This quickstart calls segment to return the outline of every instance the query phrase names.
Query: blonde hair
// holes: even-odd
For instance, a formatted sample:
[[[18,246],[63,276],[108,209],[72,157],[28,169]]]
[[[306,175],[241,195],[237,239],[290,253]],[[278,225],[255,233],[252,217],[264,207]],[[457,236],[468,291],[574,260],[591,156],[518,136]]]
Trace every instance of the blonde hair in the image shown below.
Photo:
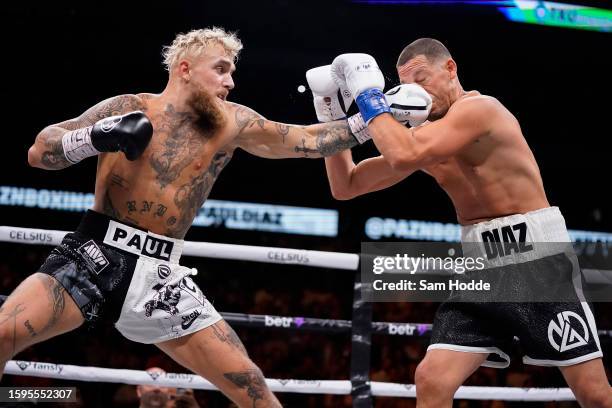
[[[236,61],[239,53],[243,46],[241,41],[234,32],[228,32],[219,27],[211,27],[213,28],[198,29],[183,33],[178,34],[170,46],[164,46],[162,54],[164,59],[163,62],[167,70],[170,71],[173,65],[188,54],[196,56],[200,54],[207,47],[217,44],[222,45],[229,57]]]

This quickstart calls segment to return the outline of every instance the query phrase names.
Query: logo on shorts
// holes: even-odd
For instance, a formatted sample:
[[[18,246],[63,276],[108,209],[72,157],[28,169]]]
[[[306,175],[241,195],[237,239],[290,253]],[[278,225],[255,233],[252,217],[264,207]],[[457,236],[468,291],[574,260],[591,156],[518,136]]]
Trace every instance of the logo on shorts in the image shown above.
[[[179,311],[177,306],[181,298],[181,293],[182,289],[178,285],[166,285],[158,284],[153,287],[153,290],[157,290],[157,293],[153,299],[145,303],[145,317],[151,317],[153,311],[157,309],[165,311],[171,315],[176,315]]]
[[[110,117],[105,119],[101,122],[100,127],[103,132],[109,132],[113,129],[121,122],[122,118],[122,117],[118,116],[120,117]]]
[[[488,260],[500,257],[504,257],[509,255],[528,252],[533,250],[533,245],[527,244],[527,238],[528,230],[526,222],[522,222],[514,225],[509,225],[485,231],[481,233],[482,240]]]
[[[580,346],[586,345],[589,339],[589,332],[585,322],[577,313],[570,311],[564,311],[557,314],[557,321],[551,320],[548,327],[548,338],[550,343],[555,350],[562,352],[570,350]],[[555,339],[555,337],[560,340],[560,345]]]
[[[168,277],[171,273],[171,269],[166,265],[162,265],[164,264],[158,266],[158,274],[159,278],[163,280],[164,279],[168,278]]]
[[[144,306],[146,317],[151,317],[155,310],[161,310],[168,313],[171,317],[180,314],[179,304],[182,298],[183,292],[187,299],[193,299],[201,305],[205,307],[204,297],[192,280],[186,277],[178,283],[173,285],[167,284],[165,285],[161,283],[156,284],[151,288],[156,292],[151,300],[147,301]],[[195,311],[187,316],[180,316],[183,320],[183,324],[186,324],[185,318],[196,318]],[[189,322],[187,325],[188,328],[192,322]],[[203,312],[199,311],[198,316]],[[186,309],[192,308],[187,306]]]
[[[181,326],[183,330],[187,330],[193,323],[201,314],[201,311],[197,310],[194,311],[186,316],[182,316],[182,322]]]
[[[158,236],[154,236],[143,231],[127,226],[121,224],[111,220],[103,243],[108,244],[134,254],[147,256],[167,261],[169,261],[173,250],[174,244],[171,240],[166,240]]]
[[[104,255],[102,251],[98,246],[93,240],[90,240],[77,249],[77,252],[79,252],[90,268],[97,274],[98,274],[103,270],[109,265],[109,261]]]

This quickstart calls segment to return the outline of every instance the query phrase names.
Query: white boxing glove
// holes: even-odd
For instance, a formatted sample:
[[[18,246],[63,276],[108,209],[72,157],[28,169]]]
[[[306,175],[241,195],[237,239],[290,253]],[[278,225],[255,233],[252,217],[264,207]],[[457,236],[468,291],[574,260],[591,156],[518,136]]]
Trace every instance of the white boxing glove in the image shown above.
[[[345,118],[348,110],[352,102],[352,96],[346,87],[342,88],[338,86],[331,76],[331,66],[327,65],[310,69],[306,73],[306,77],[308,85],[312,92],[315,111],[319,122],[329,122]],[[343,101],[341,102],[338,95],[339,91]]]
[[[389,113],[390,110],[382,92],[385,83],[384,78],[374,58],[367,54],[354,53],[350,54],[342,54],[335,58],[331,66],[331,76],[339,87],[346,86],[355,99],[364,120],[367,125],[373,118],[383,113]]]
[[[399,85],[389,90],[385,93],[388,104],[395,119],[404,124],[408,122],[411,127],[419,126],[427,120],[431,109],[432,101],[431,96],[419,85],[411,83]]]
[[[390,106],[391,112],[396,120],[403,124],[409,123],[411,127],[419,126],[427,120],[431,107],[432,101],[430,96],[423,88],[416,84],[402,84],[391,89],[385,93],[388,102]],[[363,143],[371,138],[367,125],[359,113],[348,118],[348,123],[351,131],[359,143]]]

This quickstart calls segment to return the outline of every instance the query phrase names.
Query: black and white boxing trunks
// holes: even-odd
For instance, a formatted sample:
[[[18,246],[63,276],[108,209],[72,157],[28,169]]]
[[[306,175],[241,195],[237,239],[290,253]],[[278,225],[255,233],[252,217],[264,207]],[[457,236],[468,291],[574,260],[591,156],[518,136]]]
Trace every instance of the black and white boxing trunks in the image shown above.
[[[221,317],[190,277],[198,272],[194,269],[179,265],[183,241],[148,232],[135,226],[120,222],[97,212],[88,211],[75,232],[67,234],[60,245],[52,251],[39,271],[56,278],[79,307],[86,321],[92,323],[103,314],[114,322],[117,329],[128,339],[142,343],[157,343],[192,333],[218,322]]]
[[[448,301],[441,304],[436,314],[429,350],[438,349],[489,354],[483,366],[502,368],[509,366],[512,344],[517,338],[523,351],[523,363],[544,366],[567,366],[602,357],[601,349],[593,314],[582,293],[578,262],[572,248],[564,219],[557,207],[550,207],[523,214],[513,215],[462,227],[463,256],[484,259],[487,268],[476,276],[485,277],[487,273],[498,288],[488,294],[459,292],[452,294]]]

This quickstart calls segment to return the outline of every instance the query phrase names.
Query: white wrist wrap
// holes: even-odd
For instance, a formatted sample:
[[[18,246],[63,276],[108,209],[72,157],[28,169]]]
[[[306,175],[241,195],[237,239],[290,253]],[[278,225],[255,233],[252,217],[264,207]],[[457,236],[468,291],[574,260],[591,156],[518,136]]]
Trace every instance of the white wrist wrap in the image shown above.
[[[91,143],[91,133],[93,126],[78,129],[65,133],[62,138],[63,151],[67,160],[74,164],[84,159],[84,158],[96,155],[100,153]]]
[[[367,141],[371,139],[371,136],[365,123],[360,113],[358,113],[348,118],[348,123],[350,128],[353,135],[360,144],[362,144]]]

